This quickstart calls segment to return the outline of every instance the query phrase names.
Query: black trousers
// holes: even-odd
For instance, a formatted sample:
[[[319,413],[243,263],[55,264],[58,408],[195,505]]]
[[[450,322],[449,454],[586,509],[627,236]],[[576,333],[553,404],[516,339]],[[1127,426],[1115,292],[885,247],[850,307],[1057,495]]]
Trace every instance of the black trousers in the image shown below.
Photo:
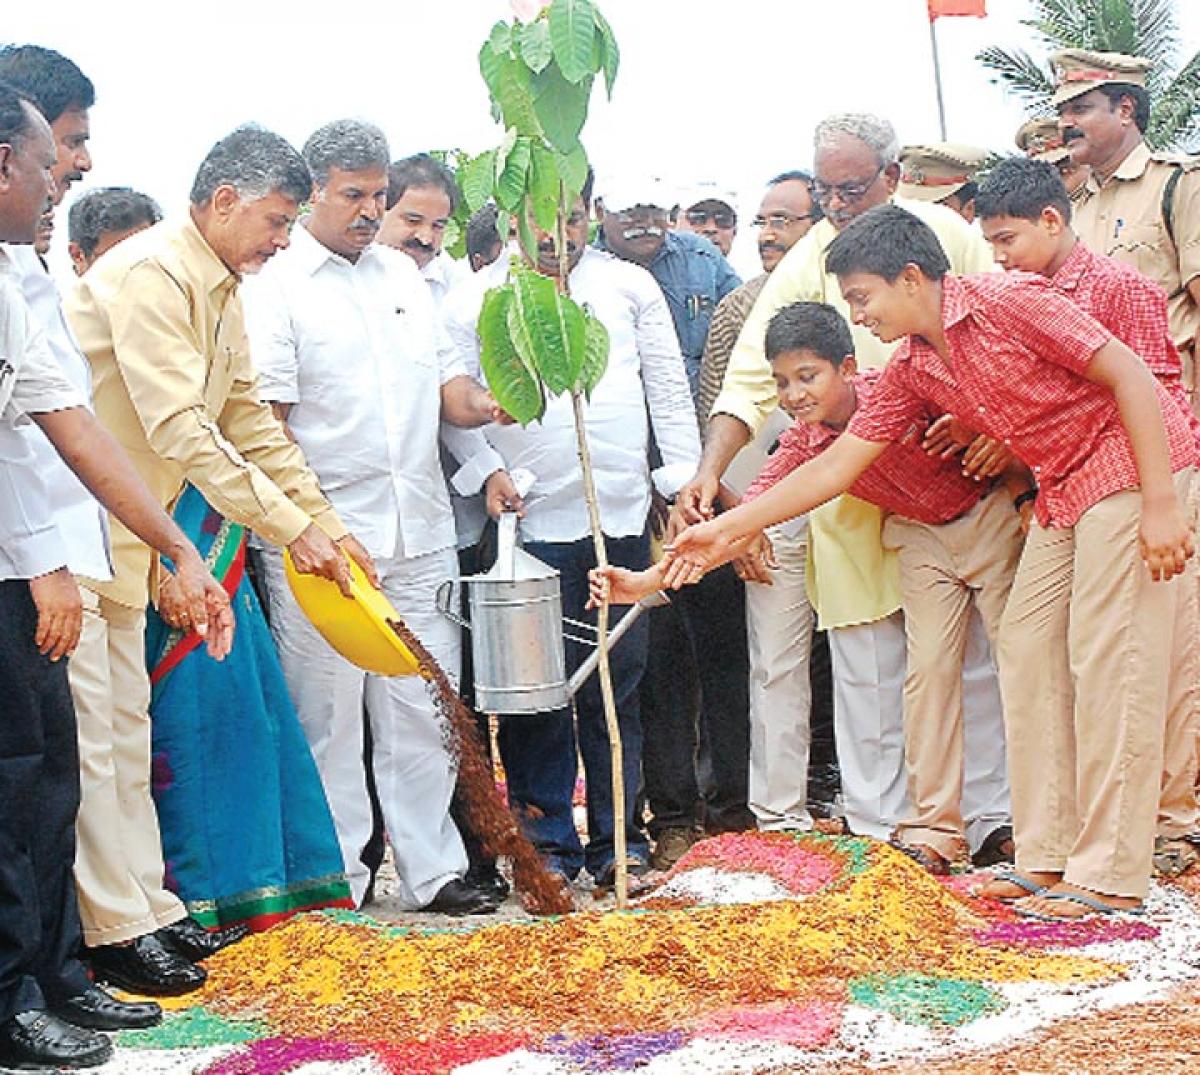
[[[649,831],[655,838],[666,828],[690,828],[699,822],[711,833],[746,830],[755,826],[748,804],[749,722],[749,665],[746,630],[744,585],[729,564],[705,576],[699,583],[671,593],[672,606],[650,611],[650,645],[648,663],[641,687],[644,792],[650,812]]]
[[[27,582],[0,581],[0,1023],[20,1012],[54,1005],[87,989],[90,982],[76,957],[82,941],[73,876],[76,816],[80,801],[77,732],[65,661],[54,663],[39,654],[34,644],[37,615]]]

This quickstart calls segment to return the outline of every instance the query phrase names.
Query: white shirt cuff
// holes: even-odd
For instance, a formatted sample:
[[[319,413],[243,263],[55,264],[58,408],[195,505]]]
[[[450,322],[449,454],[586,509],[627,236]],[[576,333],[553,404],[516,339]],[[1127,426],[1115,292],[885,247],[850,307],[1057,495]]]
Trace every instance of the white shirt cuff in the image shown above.
[[[503,459],[492,447],[488,446],[476,453],[459,467],[450,479],[455,492],[462,496],[471,496],[481,491],[488,478],[497,471],[506,468]]]
[[[670,500],[679,490],[693,475],[695,467],[689,464],[676,463],[663,465],[652,472],[651,476],[655,489],[664,497]]]

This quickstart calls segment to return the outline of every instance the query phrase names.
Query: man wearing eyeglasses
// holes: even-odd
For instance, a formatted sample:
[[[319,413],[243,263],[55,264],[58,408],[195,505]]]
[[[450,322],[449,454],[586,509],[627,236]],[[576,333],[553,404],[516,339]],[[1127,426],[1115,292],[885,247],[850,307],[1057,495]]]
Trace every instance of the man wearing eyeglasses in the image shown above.
[[[898,137],[889,121],[868,114],[844,113],[825,118],[815,129],[813,194],[825,217],[789,250],[769,277],[740,334],[708,422],[701,465],[695,477],[678,494],[668,530],[672,536],[681,526],[711,517],[722,477],[736,454],[760,431],[778,404],[777,390],[764,351],[765,328],[783,306],[800,301],[827,302],[852,321],[836,280],[825,271],[825,253],[839,231],[867,210],[893,200],[933,227],[956,274],[991,271],[996,267],[983,236],[944,205],[894,197],[901,174]],[[828,628],[834,668],[837,743],[848,824],[855,832],[886,839],[907,811],[903,755],[902,696],[906,650],[895,552],[882,547],[880,510],[852,497],[842,497],[809,515],[808,556],[810,591],[822,627]],[[973,622],[964,687],[970,737],[1002,741],[998,693],[980,622]],[[967,742],[968,756],[982,758],[977,795],[969,772],[967,813],[980,821],[968,832],[976,849],[1006,815],[1003,761]],[[885,364],[893,351],[860,325],[852,328],[858,366],[875,369]],[[807,729],[789,729],[797,743],[807,746]],[[768,567],[764,545],[759,570]],[[804,818],[789,827],[808,827]]]
[[[695,233],[703,236],[715,245],[725,257],[729,257],[737,231],[737,214],[731,204],[710,188],[700,188],[681,199],[679,216],[676,221],[676,229]]]

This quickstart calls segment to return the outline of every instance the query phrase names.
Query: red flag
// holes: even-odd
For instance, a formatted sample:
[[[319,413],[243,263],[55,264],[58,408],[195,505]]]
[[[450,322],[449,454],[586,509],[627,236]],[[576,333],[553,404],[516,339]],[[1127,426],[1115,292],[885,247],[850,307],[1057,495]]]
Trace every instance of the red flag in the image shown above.
[[[931,22],[940,17],[955,16],[986,17],[986,0],[927,0],[928,15]]]

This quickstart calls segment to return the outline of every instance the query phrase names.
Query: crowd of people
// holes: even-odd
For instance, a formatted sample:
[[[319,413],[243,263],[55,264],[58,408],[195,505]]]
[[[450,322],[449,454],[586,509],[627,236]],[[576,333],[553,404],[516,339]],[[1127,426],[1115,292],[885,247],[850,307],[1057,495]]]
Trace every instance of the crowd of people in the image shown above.
[[[673,599],[636,622],[610,655],[627,788],[625,816],[614,818],[608,737],[598,683],[587,681],[568,709],[498,719],[495,737],[510,807],[551,871],[601,892],[614,884],[619,824],[631,874],[670,869],[705,832],[825,830],[886,840],[935,874],[997,866],[981,893],[1053,922],[1141,910],[1153,874],[1178,875],[1200,860],[1197,790],[1196,341],[1200,317],[1200,163],[1150,151],[1145,60],[1076,50],[1057,55],[1056,115],[1029,121],[1003,158],[953,143],[903,147],[886,118],[839,112],[816,126],[811,173],[784,161],[753,215],[763,273],[743,282],[727,260],[739,222],[733,198],[709,184],[679,193],[658,180],[589,176],[565,223],[570,293],[605,324],[612,346],[585,411],[609,563],[596,571],[569,397],[554,398],[532,426],[513,424],[483,384],[478,324],[486,292],[522,257],[548,277],[563,271],[555,236],[532,223],[537,257],[503,234],[491,205],[470,219],[462,261],[443,248],[461,196],[452,170],[427,153],[396,160],[377,126],[348,118],[317,128],[299,150],[260,126],[240,127],[208,150],[178,216],[132,188],[93,189],[70,205],[66,244],[77,278],[60,292],[44,261],[64,195],[91,169],[92,82],[68,57],[28,44],[0,49],[0,784],[0,1066],[84,1067],[112,1055],[105,1032],[157,1023],[160,1005],[117,999],[105,985],[150,997],[198,989],[208,956],[301,910],[368,907],[388,847],[402,910],[458,915],[494,913],[510,884],[465,823],[449,736],[421,679],[366,673],[330,649],[293,597],[287,568],[327,578],[349,596],[353,560],[469,698],[472,678],[459,627],[436,607],[439,586],[491,564],[499,515],[517,512],[526,549],[557,570],[565,615],[587,621],[599,599],[625,604],[665,587]],[[582,770],[587,823],[574,810]]]

